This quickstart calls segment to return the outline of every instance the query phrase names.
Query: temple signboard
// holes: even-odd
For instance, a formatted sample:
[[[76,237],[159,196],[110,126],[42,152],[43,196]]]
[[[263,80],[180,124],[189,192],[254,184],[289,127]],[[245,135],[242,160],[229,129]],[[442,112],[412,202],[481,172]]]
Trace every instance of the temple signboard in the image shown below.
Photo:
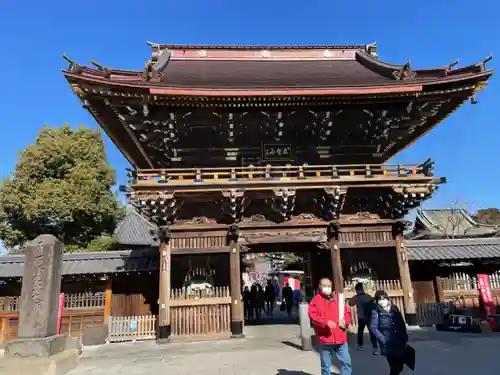
[[[292,159],[292,148],[291,144],[262,144],[262,159],[265,161],[288,161]]]

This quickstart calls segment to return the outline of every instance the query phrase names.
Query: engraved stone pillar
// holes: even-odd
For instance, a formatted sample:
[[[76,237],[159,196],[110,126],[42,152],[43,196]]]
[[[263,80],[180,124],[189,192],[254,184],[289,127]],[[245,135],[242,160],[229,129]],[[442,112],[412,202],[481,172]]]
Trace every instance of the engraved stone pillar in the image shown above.
[[[45,374],[64,374],[78,365],[78,350],[67,348],[65,335],[56,335],[57,329],[58,304],[61,285],[61,276],[63,245],[58,239],[51,235],[42,235],[27,244],[25,252],[25,261],[20,304],[18,338],[8,343],[5,349],[5,358],[0,364],[0,373]]]
[[[25,261],[20,304],[18,338],[41,338],[56,335],[57,327],[58,304],[61,286],[61,276],[63,245],[58,239],[51,235],[43,235],[38,237],[33,241],[29,243],[25,251]]]

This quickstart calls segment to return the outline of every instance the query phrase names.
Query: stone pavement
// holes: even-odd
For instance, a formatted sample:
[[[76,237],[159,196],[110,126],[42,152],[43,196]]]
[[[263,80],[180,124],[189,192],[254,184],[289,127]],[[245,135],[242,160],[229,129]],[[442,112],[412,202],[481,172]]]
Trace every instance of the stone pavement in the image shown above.
[[[80,367],[72,371],[69,375],[110,375],[114,374],[175,375],[205,374],[212,375],[320,375],[318,354],[311,352],[303,352],[295,348],[298,344],[298,327],[293,325],[246,327],[247,338],[227,341],[158,345],[154,342],[115,344],[86,348],[80,362]],[[417,368],[414,375],[495,375],[500,373],[500,367],[497,356],[500,345],[500,334],[479,335],[422,331],[411,332],[411,342],[417,353]],[[373,356],[369,350],[357,353],[352,345],[351,353],[353,360],[353,375],[386,375],[388,371],[384,358]],[[337,368],[332,365],[332,372],[336,374]],[[409,375],[412,371],[405,370]]]

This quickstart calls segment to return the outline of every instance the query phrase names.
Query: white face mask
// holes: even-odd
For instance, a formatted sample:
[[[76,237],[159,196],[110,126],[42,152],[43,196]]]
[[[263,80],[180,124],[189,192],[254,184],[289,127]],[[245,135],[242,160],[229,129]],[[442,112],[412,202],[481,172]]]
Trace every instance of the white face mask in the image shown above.
[[[321,292],[325,295],[330,295],[332,292],[332,288],[330,287],[321,287]]]
[[[386,299],[382,299],[378,301],[378,305],[385,309],[389,307],[390,305],[390,301]]]

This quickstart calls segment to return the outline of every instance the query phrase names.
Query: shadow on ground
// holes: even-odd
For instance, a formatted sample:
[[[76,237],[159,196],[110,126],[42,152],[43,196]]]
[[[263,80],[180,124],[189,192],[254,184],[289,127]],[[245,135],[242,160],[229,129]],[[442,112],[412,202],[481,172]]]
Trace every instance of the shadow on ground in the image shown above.
[[[276,375],[314,375],[310,373],[298,370],[279,369],[278,369]]]

